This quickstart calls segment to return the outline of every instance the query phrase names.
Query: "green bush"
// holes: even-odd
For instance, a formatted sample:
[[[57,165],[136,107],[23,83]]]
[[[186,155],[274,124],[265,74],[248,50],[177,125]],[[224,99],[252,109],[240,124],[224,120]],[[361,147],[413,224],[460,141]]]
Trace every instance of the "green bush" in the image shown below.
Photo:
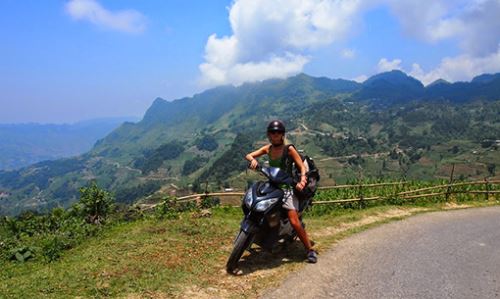
[[[221,205],[220,204],[220,199],[217,197],[203,197],[203,198],[200,205],[201,208],[206,209]]]
[[[25,246],[16,248],[10,250],[10,259],[12,260],[16,260],[20,262],[24,262],[28,260],[29,259],[34,257],[33,250],[32,248]]]
[[[184,163],[183,168],[181,173],[184,177],[192,173],[201,168],[204,164],[208,162],[208,158],[200,157],[198,156],[190,160],[188,160]]]
[[[196,147],[200,150],[213,151],[218,148],[218,144],[216,140],[213,136],[206,135],[202,138],[197,140],[196,143]]]
[[[96,182],[92,181],[89,186],[80,188],[80,199],[79,203],[81,210],[82,216],[84,216],[87,222],[95,224],[100,224],[104,222],[109,213],[113,210],[115,198],[108,192],[98,187]]]
[[[62,238],[57,235],[51,235],[41,241],[42,253],[44,258],[47,262],[51,262],[57,260],[61,255],[63,250],[67,248],[68,247],[66,243],[64,242]]]
[[[47,262],[51,262],[58,259],[66,249],[72,248],[98,233],[102,226],[94,223],[102,223],[112,211],[113,203],[111,195],[107,192],[101,189],[93,182],[89,187],[83,188],[81,200],[69,209],[55,208],[48,213],[44,215],[33,212],[25,212],[15,218],[7,217],[0,218],[0,257],[4,260],[11,260],[23,262],[33,259],[41,259]]]
[[[177,209],[175,205],[175,198],[170,196],[166,196],[160,204],[155,207],[155,214],[157,218],[162,219],[177,219],[179,215]]]
[[[178,212],[184,212],[196,210],[198,208],[196,202],[194,201],[185,201],[187,202],[182,202],[178,204],[177,209]]]

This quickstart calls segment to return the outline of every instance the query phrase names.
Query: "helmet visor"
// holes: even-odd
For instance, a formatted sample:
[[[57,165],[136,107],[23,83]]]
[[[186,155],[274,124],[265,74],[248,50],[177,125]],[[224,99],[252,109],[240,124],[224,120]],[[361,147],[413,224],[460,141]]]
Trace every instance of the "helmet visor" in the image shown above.
[[[272,128],[268,128],[267,132],[276,132],[283,133],[286,131],[281,128],[277,127],[270,127]]]

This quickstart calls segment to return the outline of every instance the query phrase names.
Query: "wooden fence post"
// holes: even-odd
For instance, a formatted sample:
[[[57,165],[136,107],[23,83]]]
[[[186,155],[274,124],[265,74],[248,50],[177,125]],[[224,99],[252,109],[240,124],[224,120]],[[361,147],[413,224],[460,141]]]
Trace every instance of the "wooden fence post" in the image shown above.
[[[484,178],[485,184],[485,192],[486,190],[485,197],[486,201],[489,201],[489,194],[490,188],[489,183],[487,177]]]
[[[205,191],[203,196],[200,196],[199,201],[198,199],[197,206],[200,207],[201,207],[203,200],[207,198],[209,196],[208,187],[208,179],[205,183]]]
[[[449,181],[447,190],[445,196],[445,200],[448,201],[449,197],[450,194],[452,190],[452,186],[451,185],[453,181],[454,169],[455,165],[453,162],[452,167],[452,168]]]
[[[399,195],[400,190],[404,190],[404,183],[403,185],[401,180],[399,183],[400,184],[394,185],[393,192],[393,203],[400,204],[398,198],[399,198],[398,193]],[[401,187],[403,188],[400,188]]]
[[[359,181],[358,192],[358,196],[360,200],[359,201],[359,205],[360,209],[366,208],[365,207],[365,205],[363,192],[362,187],[363,189],[363,176],[361,170],[359,172],[359,177],[358,175]]]
[[[365,204],[364,200],[363,189],[362,189],[363,187],[362,182],[360,182],[358,191],[359,201],[359,205],[360,209],[361,209],[365,208]]]

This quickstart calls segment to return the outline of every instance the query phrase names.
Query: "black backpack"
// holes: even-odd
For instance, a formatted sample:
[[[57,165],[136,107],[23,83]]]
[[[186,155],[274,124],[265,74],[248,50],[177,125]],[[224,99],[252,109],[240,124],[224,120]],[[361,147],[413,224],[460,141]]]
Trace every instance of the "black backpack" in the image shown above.
[[[293,190],[299,199],[312,199],[316,192],[317,188],[317,184],[320,179],[319,170],[316,166],[312,158],[306,155],[299,153],[306,169],[307,184],[302,191]],[[284,153],[282,157],[286,166],[287,171],[296,181],[300,181],[300,171],[295,165],[294,161],[288,155],[289,147],[291,146],[295,147],[292,143],[285,146]]]

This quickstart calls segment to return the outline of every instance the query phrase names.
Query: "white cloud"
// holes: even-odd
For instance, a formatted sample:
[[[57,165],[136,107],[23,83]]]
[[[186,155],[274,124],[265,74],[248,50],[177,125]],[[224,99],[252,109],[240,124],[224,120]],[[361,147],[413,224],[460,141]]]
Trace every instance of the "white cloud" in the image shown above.
[[[387,0],[389,5],[400,21],[406,33],[410,35],[432,43],[448,39],[456,40],[463,52],[455,57],[444,57],[436,67],[426,72],[422,69],[418,63],[413,63],[412,68],[408,73],[422,81],[426,85],[440,78],[450,81],[468,81],[478,74],[491,72],[492,73],[500,71],[500,17],[500,0],[454,0],[450,1],[438,0],[404,1]]]
[[[431,42],[435,42],[452,38],[458,40],[465,54],[480,56],[484,56],[496,52],[498,44],[500,41],[500,17],[500,1],[496,0],[418,0],[411,1],[389,0],[379,0],[382,2],[386,2],[400,21],[406,33],[412,36]]]
[[[387,0],[386,2],[397,17],[401,23],[406,34],[425,40],[433,42],[434,41],[452,36],[457,29],[456,27],[458,24],[451,19],[446,17],[451,7],[456,6],[456,1],[431,0],[409,1]]]
[[[70,0],[65,6],[66,11],[74,20],[85,20],[104,28],[130,33],[139,33],[144,31],[146,27],[146,18],[141,13],[134,10],[130,10],[110,11],[101,6],[96,0]]]
[[[464,54],[454,57],[447,57],[443,59],[437,67],[427,72],[424,71],[418,64],[414,63],[411,70],[409,72],[410,75],[420,80],[425,84],[429,84],[438,79],[444,79],[448,81],[469,81],[476,75],[484,73],[497,73],[500,69],[500,46],[495,53],[481,57],[476,57],[468,54]]]
[[[378,66],[378,71],[380,72],[389,71],[395,69],[401,70],[418,79],[425,85],[429,84],[439,79],[444,79],[451,82],[460,81],[469,81],[479,74],[488,73],[497,73],[500,69],[500,44],[496,52],[485,56],[479,57],[467,54],[464,54],[453,57],[447,57],[443,58],[438,66],[426,72],[422,68],[418,63],[413,63],[410,70],[401,68],[402,59],[395,59],[390,61],[385,58],[380,59]],[[353,80],[360,82],[359,78]]]
[[[304,56],[287,53],[283,56],[275,56],[265,61],[241,63],[237,63],[230,65],[224,62],[220,64],[208,63],[204,63],[200,65],[200,69],[204,76],[201,83],[204,85],[209,86],[219,85],[231,83],[232,84],[239,85],[245,82],[250,82],[263,80],[269,78],[284,78],[298,73],[302,70],[304,66],[309,60],[309,58]]]
[[[205,62],[200,67],[203,83],[209,86],[228,83],[237,84],[247,81],[254,81],[277,77],[286,77],[300,72],[309,60],[306,52],[342,39],[352,28],[357,19],[357,13],[362,0],[236,0],[230,8],[230,22],[233,34],[219,38],[215,35],[210,36],[205,47]]]
[[[456,40],[463,52],[455,57],[444,57],[436,67],[426,72],[421,67],[418,63],[413,63],[411,70],[404,70],[427,85],[438,79],[444,79],[450,81],[470,81],[474,76],[484,73],[494,73],[500,71],[500,17],[500,0],[421,0],[417,1],[379,0],[379,4],[387,4],[398,18],[406,34],[431,43],[452,39]],[[392,69],[403,70],[400,59],[389,61],[383,57],[378,64],[378,71],[388,71]]]
[[[382,58],[378,63],[377,67],[377,71],[380,72],[385,72],[395,70],[402,70],[402,69],[401,65],[402,61],[401,59],[395,59],[391,61],[387,60],[386,58]]]
[[[356,51],[352,49],[343,49],[341,52],[341,56],[347,59],[351,59],[355,57],[356,55]]]
[[[358,76],[352,79],[354,81],[359,82],[357,83],[362,83],[368,79],[368,76],[364,75],[359,75],[361,76]]]
[[[205,49],[205,61],[199,66],[204,86],[211,86],[221,84],[240,84],[246,81],[255,81],[275,77],[281,78],[301,72],[303,68],[309,61],[315,49],[347,39],[356,28],[364,12],[382,6],[388,7],[400,22],[406,36],[434,44],[446,40],[457,43],[463,52],[455,57],[443,58],[439,65],[426,73],[416,62],[409,72],[426,82],[438,76],[448,80],[466,79],[485,71],[495,72],[499,70],[497,59],[500,40],[500,0],[309,0],[235,0],[229,9],[229,19],[232,31],[232,35],[219,37],[214,34],[209,37]],[[402,68],[400,59],[389,60],[383,57],[378,63],[378,71],[388,71]],[[356,56],[354,50],[346,49],[340,53],[343,58],[352,58]]]

